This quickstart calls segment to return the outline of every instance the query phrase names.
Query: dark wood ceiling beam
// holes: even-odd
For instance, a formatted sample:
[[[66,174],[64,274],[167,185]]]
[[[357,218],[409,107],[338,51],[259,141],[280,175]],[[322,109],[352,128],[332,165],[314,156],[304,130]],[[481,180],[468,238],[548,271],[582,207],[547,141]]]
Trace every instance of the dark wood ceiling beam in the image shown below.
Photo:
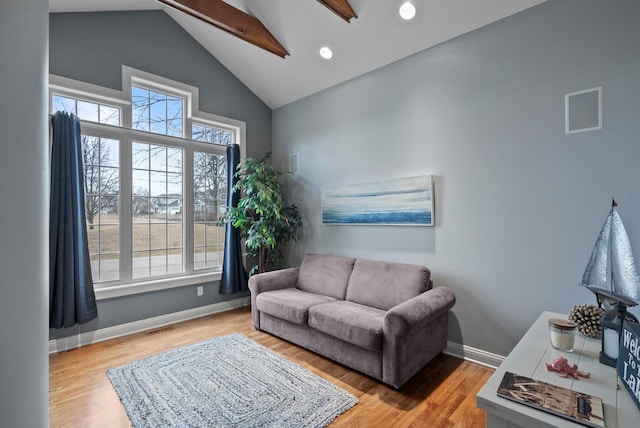
[[[193,16],[217,27],[241,39],[270,52],[283,58],[289,54],[287,51],[260,21],[256,18],[236,8],[221,0],[156,0],[175,9]]]
[[[347,22],[350,22],[350,19],[357,17],[354,11],[347,0],[317,0],[322,4],[328,8],[339,16]]]

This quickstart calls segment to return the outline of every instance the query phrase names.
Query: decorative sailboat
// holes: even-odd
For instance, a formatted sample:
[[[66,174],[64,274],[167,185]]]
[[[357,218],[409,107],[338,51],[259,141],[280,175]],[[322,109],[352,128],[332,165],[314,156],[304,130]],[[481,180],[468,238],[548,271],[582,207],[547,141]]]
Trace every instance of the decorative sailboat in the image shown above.
[[[601,363],[616,367],[620,346],[620,338],[624,322],[638,323],[638,319],[627,311],[627,307],[638,305],[640,301],[640,279],[628,236],[621,219],[616,209],[617,204],[613,198],[611,209],[601,230],[582,278],[581,285],[586,287],[596,295],[599,306],[607,310],[601,318],[602,333],[602,349],[599,360]]]
[[[628,307],[638,305],[640,301],[640,278],[628,236],[621,219],[616,209],[617,203],[612,199],[612,207],[601,230],[582,278],[581,284],[596,294],[599,305],[609,309],[617,303],[621,303]]]

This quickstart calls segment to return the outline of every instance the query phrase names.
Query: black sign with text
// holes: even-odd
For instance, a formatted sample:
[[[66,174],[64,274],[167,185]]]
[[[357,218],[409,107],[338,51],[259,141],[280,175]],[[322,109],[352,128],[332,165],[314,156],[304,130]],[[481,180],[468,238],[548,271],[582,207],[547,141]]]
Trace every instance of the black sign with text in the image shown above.
[[[640,324],[625,321],[623,325],[622,334],[620,341],[620,350],[617,361],[617,371],[618,375],[629,392],[638,408],[640,409]]]

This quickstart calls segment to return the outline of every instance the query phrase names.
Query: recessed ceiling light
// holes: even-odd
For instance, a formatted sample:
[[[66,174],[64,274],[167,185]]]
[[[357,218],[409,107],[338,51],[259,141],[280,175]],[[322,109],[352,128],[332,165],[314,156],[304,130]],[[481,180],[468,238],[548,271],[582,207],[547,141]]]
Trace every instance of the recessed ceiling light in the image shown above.
[[[402,18],[406,20],[410,20],[414,17],[416,13],[416,9],[414,5],[409,1],[406,1],[401,5],[399,9],[399,13]]]
[[[327,60],[332,58],[333,54],[332,50],[329,47],[325,46],[320,48],[319,52],[322,58],[327,59]]]

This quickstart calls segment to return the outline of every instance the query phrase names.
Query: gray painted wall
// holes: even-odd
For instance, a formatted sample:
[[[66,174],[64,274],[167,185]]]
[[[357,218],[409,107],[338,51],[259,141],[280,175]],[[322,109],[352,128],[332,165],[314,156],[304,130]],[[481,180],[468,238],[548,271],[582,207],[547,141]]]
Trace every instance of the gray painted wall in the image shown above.
[[[299,264],[304,252],[329,253],[422,264],[432,268],[435,285],[451,286],[458,298],[450,319],[449,340],[505,356],[544,309],[566,313],[577,303],[595,303],[595,297],[578,285],[613,195],[638,256],[640,252],[640,41],[640,3],[636,1],[553,0],[274,111],[273,128],[274,163],[287,169],[289,153],[300,153],[300,174],[288,179],[289,200],[301,206],[305,222],[304,239],[290,250],[289,265]],[[320,219],[320,185],[359,182],[433,173],[435,180],[436,227],[322,226]],[[604,130],[564,135],[564,94],[602,85],[604,108]]]
[[[200,110],[246,122],[247,156],[258,157],[271,149],[271,110],[168,16],[162,11],[50,14],[50,73],[114,89],[121,90],[121,68],[122,64],[194,86],[199,88]],[[99,301],[98,305],[99,319],[80,326],[49,332],[53,339],[193,308],[249,295],[244,292],[229,296],[218,295],[218,282],[205,284],[204,296],[196,297],[196,285]]]
[[[0,0],[0,97],[3,101],[0,118],[2,156],[0,162],[0,237],[0,270],[2,277],[0,284],[0,344],[0,427],[48,427],[48,367],[47,344],[48,306],[48,233],[47,145],[48,133],[46,102],[48,75],[48,0],[13,1]]]

